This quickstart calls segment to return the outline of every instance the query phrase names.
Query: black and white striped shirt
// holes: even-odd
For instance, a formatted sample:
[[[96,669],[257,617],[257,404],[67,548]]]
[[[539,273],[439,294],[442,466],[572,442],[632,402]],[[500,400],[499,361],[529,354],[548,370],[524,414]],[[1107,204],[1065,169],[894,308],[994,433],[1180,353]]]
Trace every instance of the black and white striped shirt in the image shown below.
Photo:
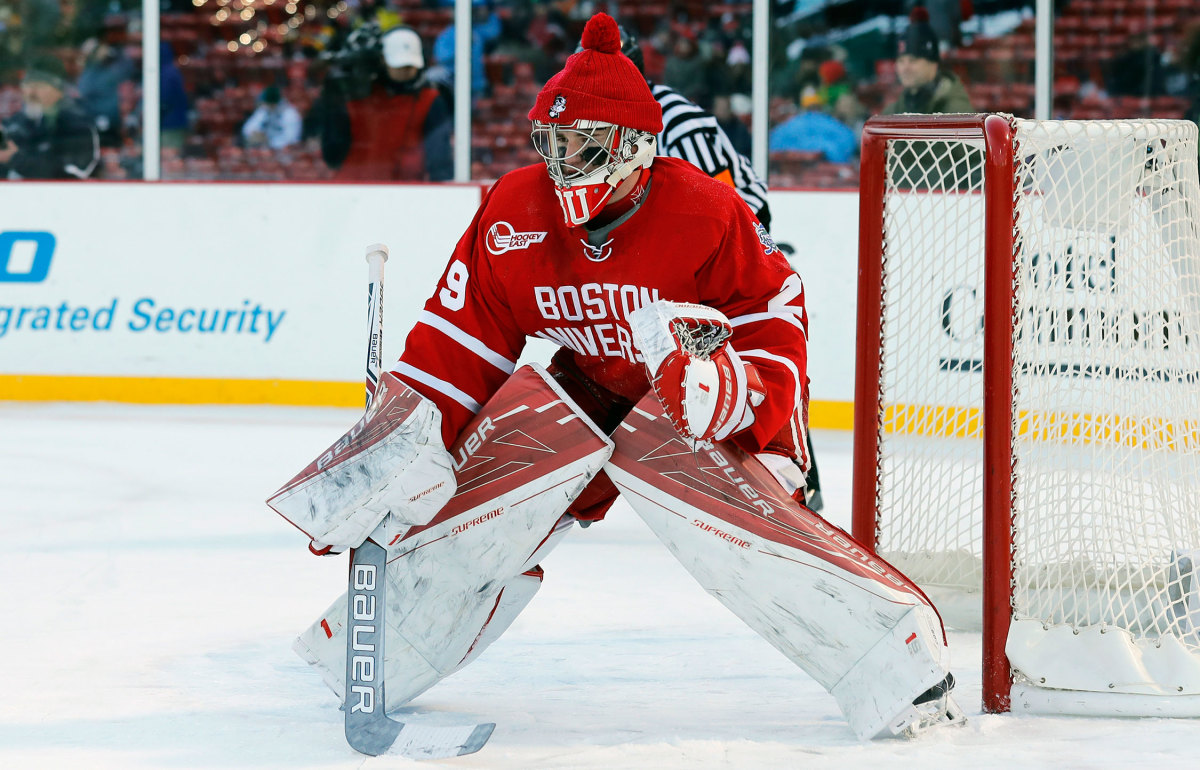
[[[766,185],[755,173],[749,160],[737,152],[714,116],[672,88],[659,84],[652,84],[652,94],[662,107],[663,130],[658,137],[658,150],[660,154],[687,160],[698,167],[711,177],[731,183],[742,198],[759,218],[769,220]]]

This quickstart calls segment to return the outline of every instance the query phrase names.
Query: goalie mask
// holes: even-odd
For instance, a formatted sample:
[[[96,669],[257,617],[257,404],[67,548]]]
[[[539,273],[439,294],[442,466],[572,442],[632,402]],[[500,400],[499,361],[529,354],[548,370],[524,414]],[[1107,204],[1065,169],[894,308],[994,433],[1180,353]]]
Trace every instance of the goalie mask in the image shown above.
[[[547,168],[569,227],[588,222],[611,201],[615,189],[632,174],[650,166],[655,155],[655,137],[662,129],[662,110],[634,63],[621,53],[620,31],[614,19],[600,12],[587,21],[581,40],[581,51],[569,57],[563,70],[546,82],[528,116],[534,125],[532,139]]]
[[[592,120],[577,120],[565,126],[535,120],[532,135],[534,146],[545,162],[568,227],[585,224],[607,205],[616,189],[634,172],[650,166],[656,153],[656,141],[654,135],[648,132]]]

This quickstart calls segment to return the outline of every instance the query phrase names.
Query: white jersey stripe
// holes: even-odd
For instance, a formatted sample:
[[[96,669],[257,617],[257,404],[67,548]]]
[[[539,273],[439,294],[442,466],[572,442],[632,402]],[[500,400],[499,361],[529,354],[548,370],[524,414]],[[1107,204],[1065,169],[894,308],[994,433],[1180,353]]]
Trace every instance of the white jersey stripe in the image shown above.
[[[799,373],[795,363],[789,359],[760,349],[751,349],[753,350],[738,351],[740,356],[744,358],[760,358],[775,361],[784,365],[792,374],[796,385],[795,396],[796,403],[798,406],[803,391],[801,385]]]
[[[763,321],[776,320],[782,320],[796,327],[807,338],[806,330],[802,321],[799,316],[801,309],[796,307],[794,311],[782,310],[748,314],[730,319],[731,326],[736,327],[741,325]]]
[[[405,376],[415,381],[427,386],[457,402],[474,414],[481,410],[481,404],[463,391],[451,384],[402,361],[396,364],[392,371]]]
[[[436,329],[506,374],[512,374],[516,367],[515,362],[492,350],[486,346],[478,339],[469,335],[445,319],[427,310],[423,310],[418,319],[418,323],[423,323]]]

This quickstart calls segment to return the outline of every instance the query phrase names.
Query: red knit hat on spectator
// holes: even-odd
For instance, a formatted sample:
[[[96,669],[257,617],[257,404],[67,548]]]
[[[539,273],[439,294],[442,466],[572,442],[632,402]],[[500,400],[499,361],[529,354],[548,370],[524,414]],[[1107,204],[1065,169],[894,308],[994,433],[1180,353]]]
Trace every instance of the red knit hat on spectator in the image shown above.
[[[847,72],[843,63],[834,59],[830,59],[822,62],[819,66],[818,71],[819,78],[824,85],[830,85],[836,83],[845,78]]]
[[[528,114],[529,119],[563,126],[581,119],[599,121],[658,134],[662,129],[662,113],[660,105],[653,97],[644,77],[629,58],[622,55],[619,29],[614,19],[606,13],[596,13],[586,24],[581,41],[584,50],[569,57],[563,70],[551,78],[541,90],[533,107]]]

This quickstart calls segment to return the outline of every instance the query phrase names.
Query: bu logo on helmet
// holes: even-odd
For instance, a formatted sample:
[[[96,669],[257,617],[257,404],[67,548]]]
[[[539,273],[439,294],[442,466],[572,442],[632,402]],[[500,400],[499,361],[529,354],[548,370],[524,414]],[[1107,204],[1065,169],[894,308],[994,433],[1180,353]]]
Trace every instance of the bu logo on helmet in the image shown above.
[[[552,119],[558,118],[565,110],[566,106],[566,98],[560,95],[555,97],[552,105],[548,111],[549,117]]]
[[[516,232],[512,226],[505,221],[498,221],[490,227],[485,237],[485,244],[488,251],[494,255],[499,255],[512,250],[526,249],[532,244],[542,242],[546,236],[548,232]]]

